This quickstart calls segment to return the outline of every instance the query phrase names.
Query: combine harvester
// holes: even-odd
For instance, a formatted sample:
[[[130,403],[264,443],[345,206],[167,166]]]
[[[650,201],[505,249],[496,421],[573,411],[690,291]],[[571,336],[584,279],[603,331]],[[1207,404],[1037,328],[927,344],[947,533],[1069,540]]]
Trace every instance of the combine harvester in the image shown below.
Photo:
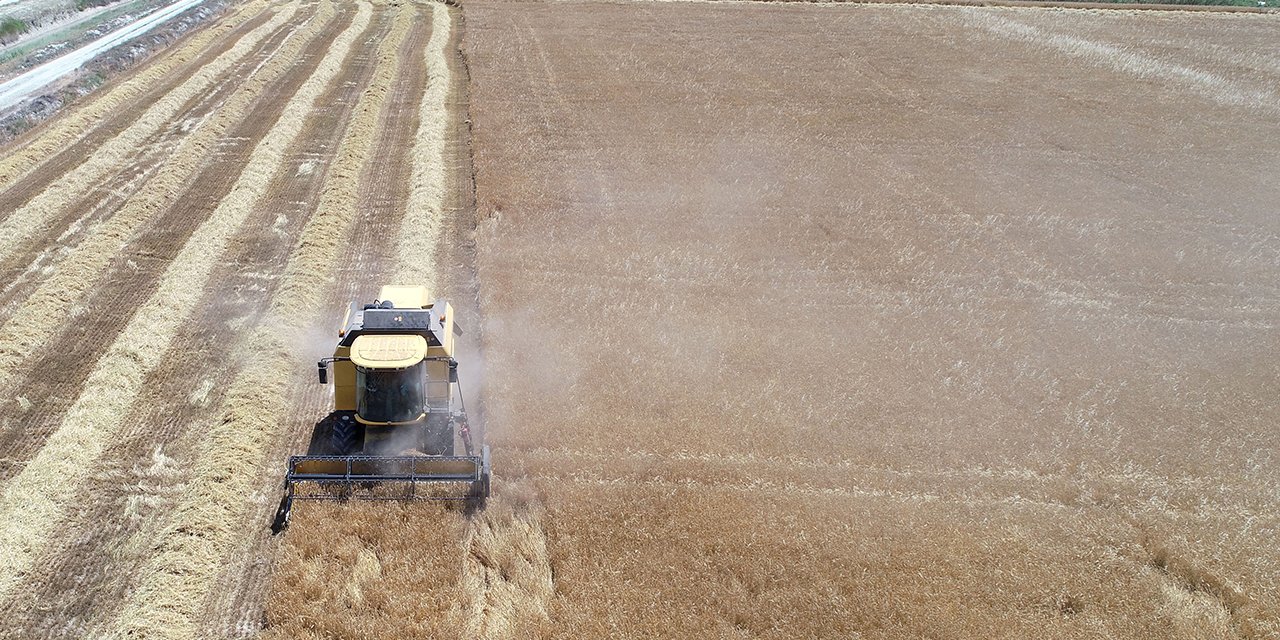
[[[374,304],[351,304],[341,328],[333,356],[318,361],[319,383],[328,384],[329,363],[334,367],[334,410],[320,425],[312,449],[327,450],[324,454],[289,457],[284,494],[272,528],[277,533],[287,527],[294,500],[405,500],[414,499],[466,501],[475,506],[483,502],[490,492],[490,459],[487,445],[476,451],[468,425],[454,356],[455,337],[463,333],[454,320],[452,307],[444,300],[430,301],[425,286],[384,286]]]

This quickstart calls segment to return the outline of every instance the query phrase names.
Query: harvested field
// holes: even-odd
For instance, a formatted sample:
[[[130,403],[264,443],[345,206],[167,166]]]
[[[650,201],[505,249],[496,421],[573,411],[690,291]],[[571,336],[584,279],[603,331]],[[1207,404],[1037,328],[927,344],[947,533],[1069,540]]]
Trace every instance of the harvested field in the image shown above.
[[[1268,177],[1280,148],[1280,68],[1265,54],[1279,23],[1273,15],[918,6],[567,2],[252,0],[0,150],[0,513],[0,590],[7,638],[734,637],[1280,638],[1280,569],[1280,341],[1280,186]],[[426,504],[302,504],[284,536],[269,534],[286,454],[303,451],[332,398],[312,377],[343,307],[390,280],[426,284],[458,306],[468,403],[495,452],[495,498],[475,514]]]
[[[423,62],[437,16],[432,3],[252,2],[6,151],[3,159],[7,233],[3,316],[10,337],[0,344],[6,401],[17,406],[3,417],[4,444],[0,596],[15,615],[5,637],[244,635],[260,625],[270,549],[266,526],[276,500],[282,459],[329,401],[323,394],[299,394],[304,370],[328,346],[318,342],[349,295],[366,296],[397,267],[393,258],[413,172],[411,157],[424,98]],[[385,270],[338,282],[337,266],[357,258],[356,248],[392,247]],[[446,201],[418,205],[439,211]],[[261,367],[265,353],[281,359]]]
[[[1280,246],[1274,214],[1280,187],[1252,168],[1274,164],[1276,76],[1248,39],[1275,30],[1274,18],[937,7],[468,2],[464,7],[478,206],[477,263],[484,322],[484,416],[497,461],[499,496],[479,518],[345,506],[304,510],[295,527],[322,531],[334,519],[360,546],[286,537],[277,584],[298,585],[303,593],[277,596],[268,612],[276,637],[354,637],[386,620],[421,619],[432,637],[1084,637],[1271,638],[1280,633],[1276,444]],[[450,543],[407,566],[395,562],[413,535]],[[382,590],[347,568],[367,566],[370,551],[380,562]]]

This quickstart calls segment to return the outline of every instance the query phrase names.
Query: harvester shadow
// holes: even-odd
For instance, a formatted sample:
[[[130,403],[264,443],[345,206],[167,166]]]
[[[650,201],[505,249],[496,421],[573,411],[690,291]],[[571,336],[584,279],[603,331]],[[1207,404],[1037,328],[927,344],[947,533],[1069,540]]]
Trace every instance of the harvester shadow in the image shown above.
[[[333,447],[332,427],[341,414],[335,411],[330,413],[313,425],[313,430],[307,448],[306,455],[332,455],[337,453]]]

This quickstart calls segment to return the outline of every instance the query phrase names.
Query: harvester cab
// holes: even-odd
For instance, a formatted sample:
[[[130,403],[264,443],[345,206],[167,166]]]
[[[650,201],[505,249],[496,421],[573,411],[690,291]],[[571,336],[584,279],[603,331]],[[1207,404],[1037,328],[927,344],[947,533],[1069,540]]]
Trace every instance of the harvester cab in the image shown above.
[[[476,447],[467,421],[454,355],[455,337],[462,335],[450,305],[444,300],[430,301],[424,286],[383,286],[375,303],[350,305],[339,332],[333,356],[321,359],[317,365],[319,383],[328,385],[332,368],[334,410],[321,422],[317,431],[319,454],[290,456],[285,479],[285,492],[272,527],[277,533],[287,527],[294,500],[391,500],[418,499],[481,502],[489,495],[490,467],[488,446]]]

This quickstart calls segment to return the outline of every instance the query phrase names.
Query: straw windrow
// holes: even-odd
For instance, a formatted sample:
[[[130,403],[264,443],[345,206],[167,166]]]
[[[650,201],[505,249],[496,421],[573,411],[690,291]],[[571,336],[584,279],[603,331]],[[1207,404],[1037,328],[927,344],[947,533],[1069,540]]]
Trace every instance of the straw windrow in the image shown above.
[[[101,146],[84,162],[62,176],[0,223],[0,259],[7,257],[52,221],[67,207],[77,202],[87,185],[96,184],[126,163],[125,159],[136,152],[150,136],[170,123],[189,100],[202,94],[229,68],[251,52],[253,47],[277,28],[292,18],[299,5],[294,1],[267,23],[253,31],[232,48],[146,110],[133,125]]]
[[[304,126],[306,114],[314,108],[316,100],[341,70],[346,51],[368,24],[370,11],[363,3],[356,17],[297,93],[292,97],[268,134],[259,142],[233,188],[207,220],[192,235],[167,270],[156,292],[146,301],[97,364],[82,388],[81,394],[39,453],[6,487],[0,501],[0,599],[10,592],[37,556],[56,536],[69,499],[90,473],[95,462],[123,428],[122,422],[148,374],[160,361],[203,297],[204,289],[231,237],[255,208],[281,164],[285,153]],[[332,15],[333,5],[325,0],[317,12]],[[309,30],[318,32],[320,19]]]
[[[182,186],[201,166],[227,131],[245,118],[248,109],[274,81],[289,69],[285,64],[261,64],[259,72],[250,77],[210,118],[186,137],[158,173],[130,198],[127,204],[64,258],[55,271],[31,296],[18,307],[0,330],[7,338],[0,346],[0,388],[8,389],[21,364],[26,361],[58,331],[74,304],[95,288],[120,250],[143,225],[157,214],[173,206],[182,192]],[[299,3],[294,2],[210,66],[217,67],[211,74],[200,73],[194,78],[211,79],[248,52],[257,41],[294,16]],[[332,8],[324,8],[325,15],[309,24],[307,37],[300,39],[292,37],[272,56],[289,61],[332,15]],[[187,97],[181,96],[172,101],[167,97],[163,102],[181,105]],[[192,90],[200,90],[199,82]]]
[[[7,189],[16,181],[42,166],[46,160],[92,131],[109,114],[126,108],[151,89],[164,77],[196,59],[213,43],[236,29],[240,25],[260,15],[266,4],[266,0],[257,0],[244,5],[215,25],[201,31],[179,46],[129,79],[67,115],[48,124],[39,136],[26,145],[13,151],[0,159],[0,190]],[[240,39],[245,42],[255,37],[260,31],[256,29]]]
[[[273,320],[256,329],[248,340],[248,351],[256,355],[253,366],[244,370],[227,392],[218,420],[200,443],[186,499],[173,510],[173,516],[157,544],[160,551],[141,571],[142,581],[118,619],[118,635],[142,634],[150,637],[185,638],[196,634],[194,619],[241,531],[247,508],[243,497],[252,491],[267,449],[278,440],[283,409],[288,406],[285,381],[305,363],[294,347],[292,336],[305,329],[332,284],[332,272],[355,220],[362,168],[374,152],[379,117],[400,68],[399,50],[412,25],[414,5],[401,6],[391,30],[379,47],[374,75],[360,99],[331,166],[314,216],[308,221],[288,263],[267,317]]]
[[[422,284],[432,292],[436,291],[434,273],[436,248],[443,225],[443,208],[445,201],[447,171],[445,165],[447,127],[448,121],[447,103],[450,91],[450,74],[446,53],[452,34],[451,18],[445,5],[435,2],[431,6],[432,33],[426,47],[427,87],[420,107],[419,126],[413,151],[413,168],[410,193],[399,235],[396,282]]]

